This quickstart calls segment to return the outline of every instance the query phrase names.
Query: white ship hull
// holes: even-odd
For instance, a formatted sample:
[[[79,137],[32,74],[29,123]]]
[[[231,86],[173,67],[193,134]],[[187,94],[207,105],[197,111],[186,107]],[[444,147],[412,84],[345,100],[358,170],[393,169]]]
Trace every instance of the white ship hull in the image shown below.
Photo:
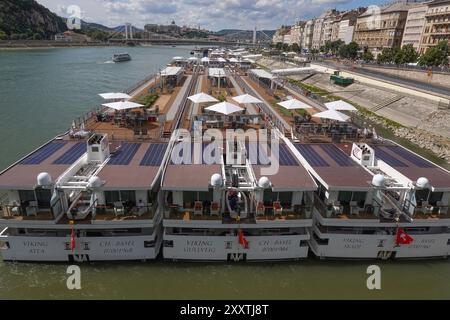
[[[307,257],[309,248],[307,244],[310,233],[301,235],[245,236],[249,244],[247,249],[238,243],[237,236],[202,236],[164,235],[164,242],[163,255],[165,259],[182,260],[221,261],[236,261],[243,260],[247,261],[270,260],[281,260],[302,259]]]
[[[69,237],[41,237],[19,236],[7,236],[0,239],[4,243],[4,248],[0,251],[4,261],[42,261],[55,262],[76,261],[80,262],[95,261],[113,261],[136,260],[150,260],[155,259],[158,255],[161,247],[162,239],[162,228],[158,228],[152,235],[101,237],[80,237],[76,238],[76,247],[73,252],[67,247],[67,243],[71,241]]]
[[[450,249],[449,240],[450,234],[435,234],[413,235],[414,241],[409,245],[404,245],[396,246],[395,241],[395,235],[372,235],[350,234],[326,234],[319,241],[313,236],[310,241],[310,246],[313,253],[320,258],[345,259],[399,259],[403,258],[408,259],[431,258],[444,258],[448,257]],[[325,244],[318,244],[324,241],[328,242]]]

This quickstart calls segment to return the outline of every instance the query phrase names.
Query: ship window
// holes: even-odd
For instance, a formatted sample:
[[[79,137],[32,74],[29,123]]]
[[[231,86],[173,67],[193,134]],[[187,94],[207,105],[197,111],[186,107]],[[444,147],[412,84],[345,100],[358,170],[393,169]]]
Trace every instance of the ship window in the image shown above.
[[[136,198],[135,191],[131,190],[124,190],[120,191],[120,201],[125,202],[127,202],[132,205],[136,205]]]
[[[144,241],[144,248],[153,248],[155,246],[155,242],[153,241]]]
[[[443,192],[431,192],[430,197],[429,195],[429,200],[428,200],[430,204],[435,205],[436,205],[437,202],[442,200],[443,194]]]
[[[97,146],[92,146],[91,148],[92,152],[99,152],[99,147]]]
[[[429,196],[430,190],[428,189],[425,189],[421,190],[416,190],[415,194],[416,198],[416,200],[418,203],[419,204],[424,201],[427,201]]]
[[[114,204],[114,202],[116,202],[120,201],[120,195],[119,191],[105,191],[105,200],[107,205],[109,206],[113,206]]]
[[[50,207],[51,194],[51,190],[47,189],[41,189],[39,188],[35,190],[36,198],[39,207]]]
[[[26,203],[30,201],[35,201],[35,194],[33,190],[18,190],[21,203]]]
[[[174,243],[173,240],[164,240],[164,247],[168,247],[172,248],[174,247]]]

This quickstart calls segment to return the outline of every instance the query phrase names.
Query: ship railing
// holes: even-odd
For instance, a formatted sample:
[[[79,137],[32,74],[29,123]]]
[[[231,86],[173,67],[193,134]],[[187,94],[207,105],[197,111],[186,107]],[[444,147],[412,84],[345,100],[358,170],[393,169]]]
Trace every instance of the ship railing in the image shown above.
[[[314,206],[319,213],[325,218],[338,218],[344,216],[350,219],[379,219],[380,212],[382,209],[382,205],[374,201],[374,204],[366,204],[362,205],[356,204],[342,204],[338,201],[331,203],[326,203],[316,194],[314,194]]]
[[[0,210],[1,218],[6,219],[11,219],[18,218],[26,220],[31,220],[35,219],[44,220],[53,220],[57,217],[54,216],[52,208],[49,206],[27,205],[2,205],[2,210]]]
[[[124,202],[121,206],[117,205],[96,205],[92,207],[93,213],[93,220],[106,220],[111,217],[121,217],[119,216],[147,219],[152,219],[155,217],[157,210],[157,204],[143,205],[129,205]]]
[[[186,221],[193,220],[222,220],[222,215],[220,212],[220,207],[214,207],[210,205],[195,206],[196,205],[185,204],[184,206],[172,205],[166,205],[164,208],[164,218],[172,220],[182,220]]]
[[[152,74],[131,86],[124,91],[126,94],[130,94],[134,92],[137,89],[141,87],[146,83],[152,80],[153,79],[157,80],[158,74]]]
[[[276,200],[275,202],[269,203],[255,203],[256,212],[255,217],[257,221],[287,220],[292,220],[311,219],[312,215],[313,205],[303,205],[295,204],[297,205],[283,203],[277,204]]]
[[[447,218],[450,214],[448,205],[444,205],[441,201],[437,201],[433,203],[423,202],[419,204],[414,204],[410,201],[406,200],[404,206],[404,211],[413,212],[412,217],[415,219],[426,218],[424,219],[431,217],[429,216]]]

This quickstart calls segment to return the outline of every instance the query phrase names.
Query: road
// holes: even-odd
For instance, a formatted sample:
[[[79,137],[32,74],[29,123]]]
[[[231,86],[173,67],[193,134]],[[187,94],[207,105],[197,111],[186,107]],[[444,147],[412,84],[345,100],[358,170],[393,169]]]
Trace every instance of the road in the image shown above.
[[[312,63],[327,66],[340,70],[344,70],[358,74],[372,77],[377,79],[391,82],[409,87],[416,88],[420,90],[426,91],[440,95],[447,96],[445,97],[450,98],[450,90],[445,87],[429,84],[418,80],[410,79],[405,78],[392,75],[388,75],[384,73],[366,69],[360,67],[354,66],[348,66],[328,61],[321,62],[314,62]]]

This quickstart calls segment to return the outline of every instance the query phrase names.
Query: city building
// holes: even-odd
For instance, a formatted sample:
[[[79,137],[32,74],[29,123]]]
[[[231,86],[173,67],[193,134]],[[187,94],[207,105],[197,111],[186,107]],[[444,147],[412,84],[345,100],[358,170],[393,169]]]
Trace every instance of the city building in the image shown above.
[[[450,42],[450,0],[436,0],[428,4],[428,8],[425,17],[424,27],[420,45],[420,53],[424,52],[430,47],[434,46],[440,42],[444,40]]]
[[[333,26],[333,40],[340,40],[347,44],[353,41],[353,37],[356,23],[358,16],[367,10],[367,8],[361,7],[360,8],[354,9],[346,12],[340,15],[340,19],[337,19],[336,22]],[[335,28],[338,28],[337,35],[337,39],[335,33]]]
[[[300,46],[304,50],[309,50],[312,48],[312,44],[314,31],[315,20],[311,19],[306,22],[303,31],[303,33]]]
[[[337,10],[328,10],[321,15],[316,19],[315,19],[313,32],[312,47],[314,49],[320,49],[320,47],[324,45],[326,41],[331,41],[332,29],[332,25],[338,14]]]
[[[277,29],[272,39],[272,41],[274,44],[279,43],[284,43],[285,39],[284,36],[289,33],[290,33],[290,27],[288,26],[282,26],[278,29]],[[290,42],[290,39],[289,40]]]
[[[425,22],[425,16],[428,9],[428,2],[425,2],[413,7],[409,9],[405,25],[401,46],[412,44],[415,49],[419,52],[420,46],[420,41],[422,37],[422,34]]]
[[[381,7],[375,6],[371,6],[363,13],[357,19],[353,40],[361,47],[364,47],[368,49],[376,56],[385,48],[389,48],[400,47],[402,42],[403,33],[409,9],[413,7],[417,3],[403,2],[397,2]]]
[[[304,21],[298,21],[291,29],[291,42],[292,44],[296,43],[301,47],[302,47],[301,43],[302,44],[305,26],[306,26],[306,22]]]

